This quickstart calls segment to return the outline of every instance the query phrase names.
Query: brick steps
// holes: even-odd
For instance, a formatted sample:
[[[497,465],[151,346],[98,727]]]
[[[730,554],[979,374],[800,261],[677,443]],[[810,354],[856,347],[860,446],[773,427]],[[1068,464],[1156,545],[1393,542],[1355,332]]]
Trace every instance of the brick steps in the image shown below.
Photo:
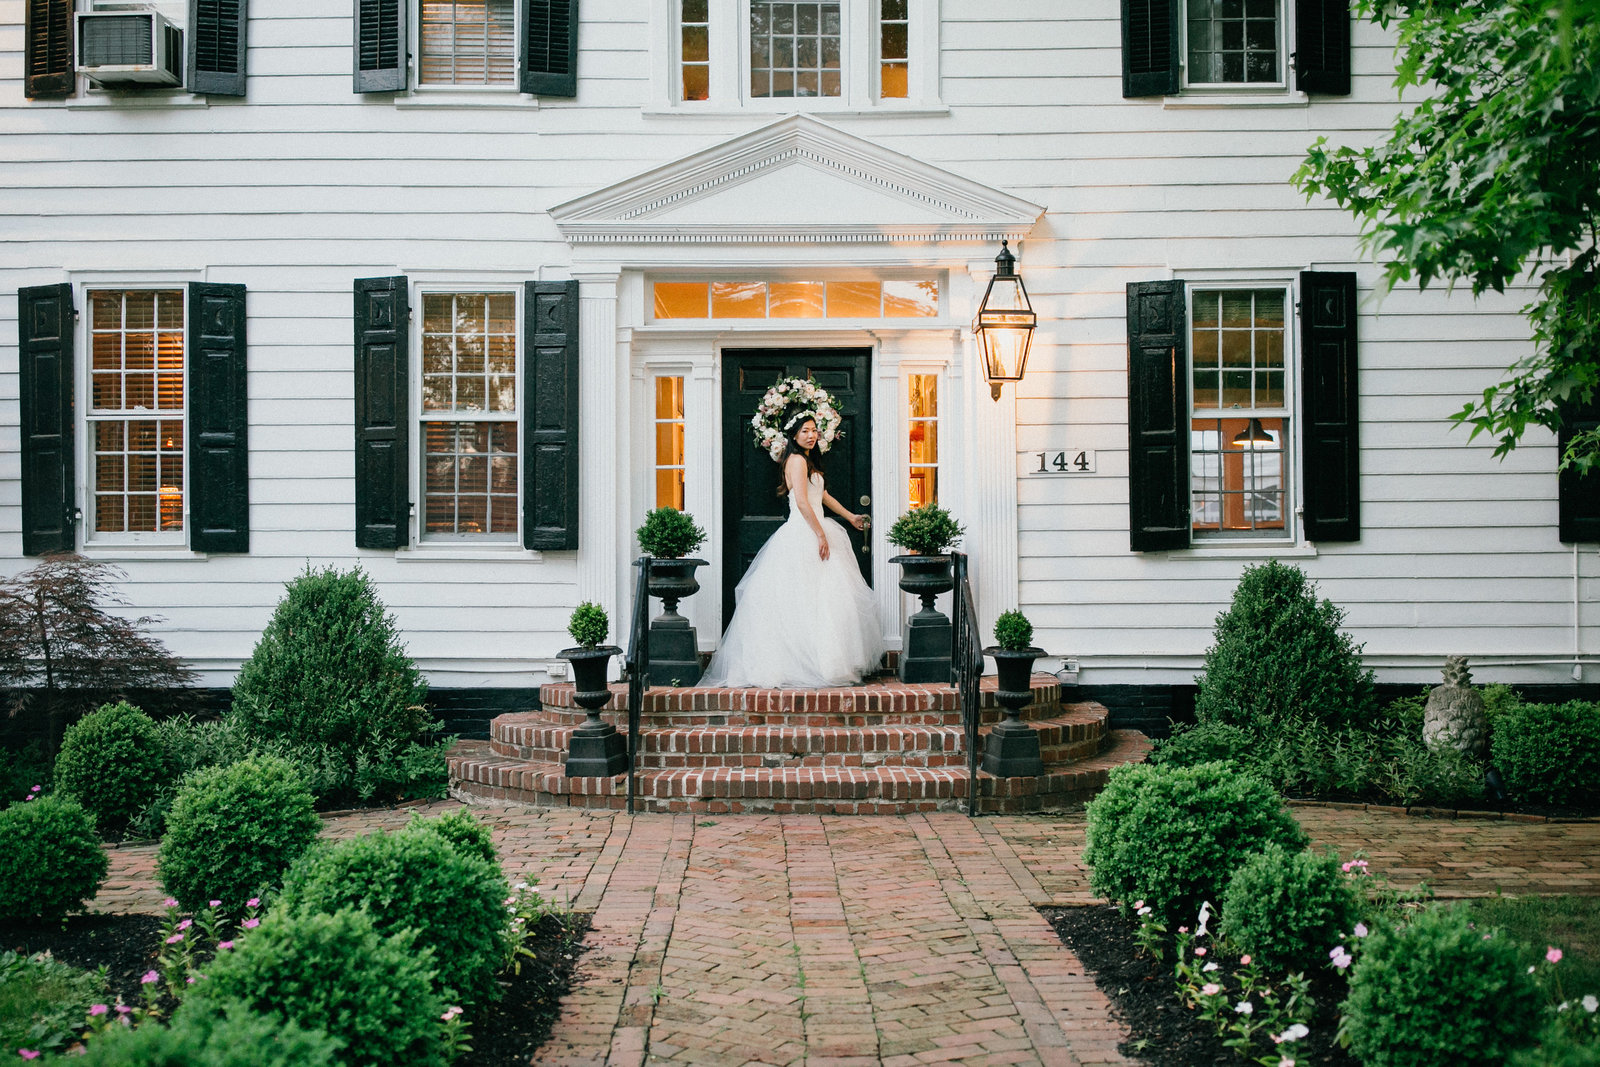
[[[659,812],[740,813],[892,814],[965,808],[969,780],[964,767],[826,767],[742,768],[720,767],[640,771],[636,810]],[[458,742],[450,757],[452,795],[460,799],[549,807],[624,808],[628,784],[624,774],[613,778],[566,778],[559,763],[536,763],[495,756],[484,742]],[[1112,766],[1143,760],[1150,742],[1135,730],[1109,732],[1106,746],[1091,758],[1048,768],[1039,778],[996,779],[980,771],[978,781],[979,810],[998,812],[1024,812],[1085,802],[1102,788]]]
[[[909,686],[885,678],[860,687],[832,690],[658,689],[648,693],[642,712],[636,810],[666,812],[802,812],[847,814],[888,814],[965,808],[970,784],[957,693],[949,686]],[[461,799],[544,807],[621,808],[626,804],[627,778],[567,778],[562,769],[571,734],[585,714],[572,704],[570,684],[542,687],[543,710],[496,717],[489,741],[459,742],[450,755],[451,792]],[[1108,731],[1106,708],[1095,703],[1059,704],[1060,689],[1052,675],[1034,675],[1034,700],[1022,716],[1038,734],[1046,773],[1036,778],[996,779],[980,771],[977,786],[980,810],[1018,812],[1081,803],[1099,790],[1112,766],[1142,760],[1150,743],[1136,731]],[[992,678],[985,678],[981,696],[986,724],[999,720]],[[602,716],[626,731],[626,711],[607,707]],[[626,703],[625,689],[616,686],[612,704]]]

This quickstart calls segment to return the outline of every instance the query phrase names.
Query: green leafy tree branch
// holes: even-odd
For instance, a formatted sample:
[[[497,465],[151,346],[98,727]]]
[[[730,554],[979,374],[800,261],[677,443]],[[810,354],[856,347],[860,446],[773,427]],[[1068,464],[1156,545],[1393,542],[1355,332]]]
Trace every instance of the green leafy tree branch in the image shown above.
[[[1600,0],[1353,0],[1352,12],[1398,34],[1396,88],[1426,93],[1416,107],[1398,117],[1384,142],[1366,147],[1332,147],[1320,137],[1291,181],[1309,197],[1322,194],[1353,213],[1361,226],[1365,250],[1382,260],[1387,284],[1468,284],[1475,295],[1498,290],[1531,270],[1539,280],[1538,296],[1522,310],[1530,323],[1535,349],[1451,418],[1496,439],[1496,457],[1514,450],[1529,425],[1557,430],[1567,409],[1593,401],[1600,378],[1600,169]],[[1564,461],[1586,470],[1600,463],[1600,430],[1575,435]]]

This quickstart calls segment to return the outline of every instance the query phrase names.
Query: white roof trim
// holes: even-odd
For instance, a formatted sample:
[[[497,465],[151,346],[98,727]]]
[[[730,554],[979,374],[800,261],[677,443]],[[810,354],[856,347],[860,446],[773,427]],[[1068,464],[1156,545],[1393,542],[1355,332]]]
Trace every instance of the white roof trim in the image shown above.
[[[1021,241],[1044,212],[1043,207],[843,132],[808,115],[798,114],[553,208],[550,215],[572,244],[795,244],[928,243]]]

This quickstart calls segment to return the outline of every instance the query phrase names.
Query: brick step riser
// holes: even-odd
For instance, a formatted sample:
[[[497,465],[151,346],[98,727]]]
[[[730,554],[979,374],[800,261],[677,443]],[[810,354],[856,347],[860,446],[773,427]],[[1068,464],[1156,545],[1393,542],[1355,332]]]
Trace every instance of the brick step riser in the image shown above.
[[[890,679],[868,686],[821,690],[778,690],[706,688],[656,688],[647,693],[642,704],[641,715],[712,711],[756,713],[853,714],[897,715],[920,712],[959,711],[959,694],[948,686],[919,685],[906,687]],[[540,687],[540,706],[547,710],[562,710],[580,715],[572,683],[551,683]],[[1058,706],[1062,687],[1052,675],[1036,673],[1032,680],[1033,705]],[[998,713],[993,675],[980,680],[979,707]],[[612,696],[607,712],[625,712],[627,707],[627,685],[615,682],[609,686]]]
[[[710,707],[694,710],[641,712],[641,725],[644,730],[682,729],[712,727],[759,727],[860,728],[907,726],[961,729],[964,717],[958,708],[939,710],[848,710],[831,711],[809,710],[745,710]],[[583,723],[588,716],[580,709],[547,706],[535,714],[553,724],[575,727]],[[1051,718],[1060,713],[1061,705],[1053,703],[1037,702],[1023,709],[1018,716],[1026,722]],[[622,729],[627,727],[626,711],[608,707],[601,710],[601,719]],[[980,709],[980,723],[991,726],[1003,717],[1002,709],[992,707]]]
[[[646,735],[639,757],[641,768],[832,766],[946,766],[966,763],[964,736],[945,736],[938,747],[926,747],[927,738],[865,737],[846,735],[789,740],[725,735],[726,744],[703,745],[679,736]],[[1046,726],[1035,731],[1040,736],[1041,758],[1047,764],[1086,758],[1098,752],[1104,730],[1066,729]],[[559,763],[565,761],[570,745],[570,730],[551,730],[549,736],[526,738],[528,745],[491,741],[490,749],[497,757],[535,763]],[[909,746],[895,742],[921,740],[921,746]]]

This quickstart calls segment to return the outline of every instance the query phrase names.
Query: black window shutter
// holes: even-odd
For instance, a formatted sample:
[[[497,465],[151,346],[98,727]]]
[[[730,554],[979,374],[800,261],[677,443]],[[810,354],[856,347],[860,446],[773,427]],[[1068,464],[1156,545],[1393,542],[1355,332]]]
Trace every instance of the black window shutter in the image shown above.
[[[1122,0],[1123,97],[1137,97],[1173,94],[1179,92],[1179,34],[1180,0]]]
[[[1561,469],[1558,475],[1558,516],[1559,538],[1562,543],[1585,543],[1600,542],[1600,470],[1580,475],[1575,469]],[[1558,459],[1565,454],[1575,434],[1600,428],[1600,394],[1586,404],[1571,404],[1563,410],[1563,421],[1558,433]]]
[[[578,312],[580,283],[573,281],[526,283],[525,306],[523,520],[524,546],[530,549],[569,550],[578,548],[579,378]]]
[[[1127,319],[1129,358],[1129,488],[1131,548],[1135,551],[1155,551],[1187,547],[1190,542],[1189,451],[1190,424],[1187,379],[1185,286],[1181,280],[1127,284]]]
[[[407,33],[407,13],[410,0],[354,0],[354,92],[403,92],[407,87],[408,38]]]
[[[1297,88],[1304,92],[1331,95],[1349,95],[1351,91],[1351,32],[1348,0],[1295,0],[1296,15],[1294,61]]]
[[[525,93],[556,97],[577,97],[578,0],[522,0],[524,17],[523,60],[520,66],[520,90]]]
[[[1305,490],[1305,534],[1311,541],[1354,541],[1360,538],[1358,361],[1357,356],[1357,286],[1354,272],[1303,272],[1300,277],[1302,368],[1301,436]]]
[[[73,0],[26,0],[25,17],[25,96],[29,98],[70,97],[75,92]]]
[[[74,495],[75,490],[73,372],[74,311],[71,285],[60,284],[20,289],[18,296],[23,553],[30,556],[75,550]]]
[[[355,512],[357,548],[394,549],[405,546],[409,533],[408,395],[409,311],[406,276],[355,279]]]
[[[234,284],[190,283],[188,295],[188,375],[190,402],[188,453],[190,496],[190,547],[197,552],[244,553],[249,551],[247,366],[245,286]]]
[[[190,0],[188,27],[188,72],[190,92],[243,97],[246,93],[246,54],[247,0]]]

